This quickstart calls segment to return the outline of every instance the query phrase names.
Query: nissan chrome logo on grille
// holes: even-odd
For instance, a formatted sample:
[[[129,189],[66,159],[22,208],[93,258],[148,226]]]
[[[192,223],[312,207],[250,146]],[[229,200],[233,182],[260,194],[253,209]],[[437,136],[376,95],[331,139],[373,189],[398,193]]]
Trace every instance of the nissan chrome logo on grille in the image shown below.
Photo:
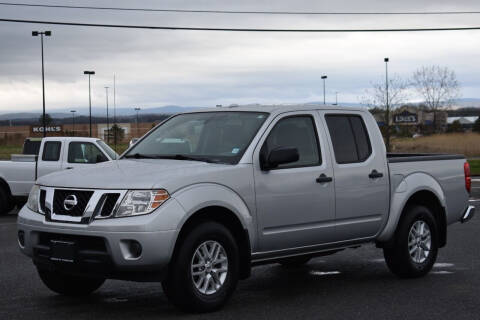
[[[77,197],[74,195],[68,195],[65,199],[63,203],[64,208],[68,211],[69,211],[75,207],[78,203]]]

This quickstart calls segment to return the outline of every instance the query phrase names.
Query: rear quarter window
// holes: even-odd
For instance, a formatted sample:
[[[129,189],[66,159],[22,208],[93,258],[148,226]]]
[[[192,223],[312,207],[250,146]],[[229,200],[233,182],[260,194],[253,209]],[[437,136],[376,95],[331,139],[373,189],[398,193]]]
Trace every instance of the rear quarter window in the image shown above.
[[[61,146],[61,142],[59,141],[48,141],[50,142],[45,142],[43,150],[42,159],[44,161],[58,161],[60,157]]]

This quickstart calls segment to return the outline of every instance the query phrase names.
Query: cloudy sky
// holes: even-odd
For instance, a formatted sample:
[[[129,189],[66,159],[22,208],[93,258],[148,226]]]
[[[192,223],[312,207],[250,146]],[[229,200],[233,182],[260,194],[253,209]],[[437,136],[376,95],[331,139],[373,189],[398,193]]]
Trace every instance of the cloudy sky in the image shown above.
[[[31,37],[31,30],[52,30],[53,36],[45,39],[46,101],[48,110],[70,107],[88,107],[88,81],[82,70],[95,70],[97,74],[92,78],[93,105],[102,106],[105,102],[105,86],[113,87],[113,73],[117,78],[117,107],[140,106],[144,108],[166,105],[205,106],[256,103],[284,103],[322,101],[321,74],[327,74],[327,101],[333,101],[337,90],[341,101],[357,102],[372,82],[381,81],[384,76],[383,57],[390,57],[389,71],[408,78],[414,70],[423,65],[436,64],[454,69],[462,88],[461,93],[463,98],[480,98],[480,31],[404,33],[239,33],[225,32],[137,30],[38,25],[0,22],[0,113],[41,109],[41,84],[40,39]],[[0,18],[166,26],[324,29],[345,28],[390,28],[480,26],[479,15],[433,16],[288,16],[123,12],[0,6]],[[414,0],[393,1],[375,0],[364,1],[348,0],[324,1],[304,0],[288,1],[284,0],[270,1],[259,0],[229,1],[210,0],[134,1],[114,0],[79,1],[23,0],[17,2],[57,4],[174,9],[260,10],[283,11],[445,11],[480,10],[480,1]]]

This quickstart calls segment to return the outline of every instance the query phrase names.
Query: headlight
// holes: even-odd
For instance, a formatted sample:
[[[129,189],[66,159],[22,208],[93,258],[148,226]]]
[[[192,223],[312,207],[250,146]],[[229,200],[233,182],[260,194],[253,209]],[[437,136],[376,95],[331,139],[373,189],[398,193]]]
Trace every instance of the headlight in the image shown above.
[[[39,211],[39,202],[40,188],[38,185],[34,185],[31,190],[29,194],[27,203],[27,207],[31,210],[38,213]]]
[[[151,213],[167,200],[169,199],[169,195],[166,190],[160,189],[162,190],[131,190],[127,192],[122,201],[120,205],[113,216],[117,217],[123,217],[147,214]]]

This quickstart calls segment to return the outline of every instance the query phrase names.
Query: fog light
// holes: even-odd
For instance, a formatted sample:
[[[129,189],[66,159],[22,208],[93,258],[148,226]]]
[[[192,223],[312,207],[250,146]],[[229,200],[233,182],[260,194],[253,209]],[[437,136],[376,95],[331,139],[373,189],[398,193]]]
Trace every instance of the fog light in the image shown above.
[[[140,257],[142,253],[142,247],[140,243],[138,241],[134,240],[121,240],[120,243],[120,248],[124,258],[127,260],[132,260],[140,258]]]
[[[23,249],[25,246],[25,235],[24,231],[18,231],[18,240],[19,246]]]

